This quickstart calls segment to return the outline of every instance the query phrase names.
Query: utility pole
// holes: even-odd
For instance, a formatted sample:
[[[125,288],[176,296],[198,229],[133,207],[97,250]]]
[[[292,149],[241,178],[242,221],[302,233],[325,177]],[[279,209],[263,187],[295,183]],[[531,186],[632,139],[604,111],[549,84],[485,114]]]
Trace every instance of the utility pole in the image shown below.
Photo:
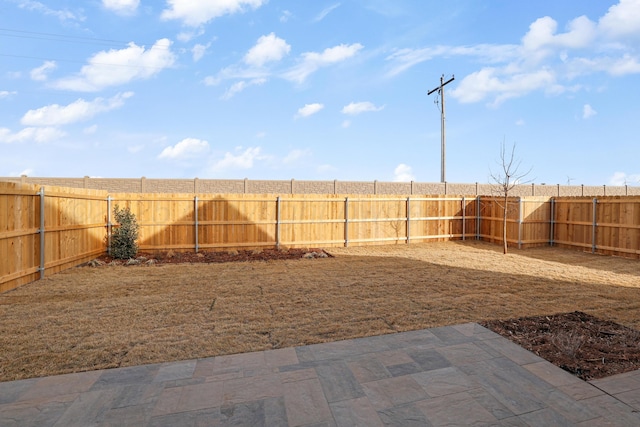
[[[453,75],[448,81],[444,82],[444,75],[442,75],[440,79],[440,85],[428,92],[428,96],[437,91],[440,96],[441,100],[441,165],[441,181],[442,183],[446,182],[445,169],[446,146],[445,125],[445,103],[444,86],[452,81],[456,78]]]

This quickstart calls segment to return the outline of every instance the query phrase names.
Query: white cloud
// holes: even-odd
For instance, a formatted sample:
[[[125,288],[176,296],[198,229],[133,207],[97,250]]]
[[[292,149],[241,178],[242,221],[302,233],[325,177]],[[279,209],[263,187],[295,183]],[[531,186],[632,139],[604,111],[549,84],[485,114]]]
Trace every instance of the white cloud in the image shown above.
[[[394,170],[394,182],[408,182],[415,181],[415,176],[412,171],[411,167],[405,164],[401,163]]]
[[[0,91],[0,99],[7,98],[13,95],[15,95],[18,93],[15,91],[6,91],[2,90],[4,91]]]
[[[556,34],[557,28],[557,22],[549,16],[538,19],[530,25],[529,32],[523,37],[522,42],[524,48],[529,51],[539,51],[543,48],[548,46],[552,47],[577,48],[581,48],[587,46],[592,42],[596,35],[596,24],[584,16],[579,17],[571,21],[568,26],[568,31],[560,34]]]
[[[318,22],[322,20],[330,13],[341,5],[340,3],[336,3],[336,4],[330,6],[321,11],[313,20],[314,22]]]
[[[366,112],[374,112],[381,111],[385,106],[377,107],[373,103],[369,102],[353,102],[342,108],[341,112],[344,114],[353,115],[357,115]]]
[[[305,81],[308,76],[320,68],[344,61],[356,55],[363,47],[363,45],[356,43],[349,45],[343,44],[330,48],[325,49],[322,53],[312,52],[307,52],[302,54],[302,61],[290,70],[284,73],[283,77],[294,82],[301,83]]]
[[[215,86],[219,84],[220,84],[221,80],[220,78],[213,76],[208,76],[203,79],[203,84],[204,82],[205,86]]]
[[[525,124],[525,123],[524,119],[519,119],[515,122],[516,126],[524,126]]]
[[[209,43],[205,45],[201,44],[195,44],[193,48],[191,50],[193,57],[194,62],[198,62],[199,60],[203,58],[208,48],[210,47],[211,43]]]
[[[94,124],[83,129],[83,133],[88,135],[95,134],[98,128],[98,126]]]
[[[191,40],[204,34],[205,32],[204,28],[200,27],[200,28],[193,30],[180,32],[176,37],[178,40],[185,43]]]
[[[30,71],[30,75],[33,80],[38,81],[45,81],[48,77],[48,73],[55,69],[57,66],[55,61],[46,61],[39,67],[35,68]]]
[[[167,20],[174,19],[181,20],[184,25],[196,27],[206,23],[213,19],[229,14],[240,13],[249,8],[256,9],[263,5],[268,0],[201,0],[197,1],[191,0],[166,0],[169,8],[164,10],[161,15],[162,19]]]
[[[583,113],[582,117],[585,121],[586,120],[596,115],[597,113],[589,104],[585,104],[583,107]]]
[[[279,61],[290,52],[291,46],[284,40],[278,37],[273,33],[259,38],[255,46],[252,47],[247,53],[244,58],[245,63],[252,66],[261,67],[268,62]]]
[[[578,77],[603,72],[615,76],[640,74],[640,56],[637,49],[637,42],[640,35],[640,0],[620,0],[618,4],[613,6],[596,22],[583,15],[569,21],[560,31],[558,22],[548,15],[533,21],[519,44],[480,44],[468,46],[431,46],[414,49],[399,49],[386,58],[390,67],[386,77],[393,77],[420,63],[439,57],[467,56],[476,58],[481,65],[479,70],[469,73],[450,94],[464,104],[489,100],[489,105],[496,106],[510,98],[521,97],[535,91],[542,91],[549,95],[555,95],[582,90],[587,86],[574,80]]]
[[[139,0],[102,0],[102,3],[105,8],[119,14],[126,15],[130,15],[135,13],[139,5]]]
[[[288,10],[284,10],[279,18],[280,22],[284,23],[288,22],[288,20],[294,15]]]
[[[609,185],[615,186],[634,185],[640,184],[640,173],[636,174],[629,174],[622,172],[615,172],[609,180]]]
[[[303,150],[299,149],[295,149],[291,151],[283,158],[282,162],[285,164],[292,164],[297,162],[303,158],[311,155],[311,151],[308,149]]]
[[[227,100],[251,86],[264,84],[267,79],[260,78],[247,81],[242,81],[234,83],[220,98],[224,100]],[[206,78],[205,81],[206,84]]]
[[[306,104],[303,107],[299,108],[295,116],[295,118],[301,118],[299,117],[305,118],[317,113],[323,109],[324,105],[320,103],[313,103],[311,104]]]
[[[351,126],[351,121],[349,120],[344,120],[341,125],[342,128],[347,128]]]
[[[66,133],[54,127],[27,127],[18,132],[14,133],[9,129],[5,128],[0,128],[0,142],[5,143],[20,143],[30,141],[34,141],[38,143],[44,143],[53,141],[61,138],[66,135]]]
[[[106,112],[120,107],[124,105],[125,100],[133,96],[133,92],[126,92],[107,99],[101,98],[97,98],[92,101],[87,101],[80,99],[70,104],[63,106],[57,104],[53,104],[34,110],[29,110],[21,119],[22,124],[28,126],[59,126],[89,119],[99,113]]]
[[[71,21],[84,21],[85,19],[83,15],[74,13],[67,10],[60,10],[52,9],[40,2],[31,0],[14,0],[12,1],[18,5],[18,7],[29,11],[33,11],[41,13],[47,16],[53,16],[57,18],[62,22]]]
[[[620,0],[619,3],[610,7],[605,15],[601,17],[598,24],[602,31],[611,37],[622,37],[630,35],[636,35],[640,34],[640,1],[636,0]]]
[[[53,83],[54,88],[79,91],[97,91],[112,86],[124,84],[137,79],[147,79],[157,74],[164,69],[173,66],[176,57],[170,49],[172,42],[167,39],[159,39],[154,45],[147,49],[132,42],[125,49],[104,51],[97,53],[88,60],[89,64],[82,67],[77,75],[61,79]]]
[[[640,62],[638,58],[630,55],[631,54],[626,54],[621,58],[614,61],[608,68],[609,73],[615,76],[621,76],[631,74],[635,74],[640,73]]]
[[[425,62],[437,57],[444,56],[450,57],[459,56],[469,56],[478,58],[480,61],[492,64],[499,63],[519,58],[521,49],[520,46],[511,44],[503,45],[478,44],[471,46],[439,46],[416,49],[399,49],[390,55],[385,59],[391,63],[388,73],[386,73],[387,77],[393,77],[420,63]]]
[[[209,150],[209,143],[206,141],[193,138],[186,138],[172,146],[166,147],[158,156],[159,159],[179,159],[197,156]]]
[[[514,74],[509,72],[509,70],[492,68],[484,68],[481,70],[473,73],[465,77],[456,88],[449,92],[453,98],[457,99],[462,103],[471,103],[481,101],[488,97],[495,97],[492,105],[498,105],[507,99],[523,96],[537,89],[552,87],[556,80],[554,75],[551,70],[543,69],[526,73],[520,73]]]
[[[233,153],[227,152],[222,159],[214,163],[211,169],[215,172],[230,169],[251,169],[254,165],[254,161],[263,159],[267,157],[261,155],[261,147],[250,147],[243,151],[242,150],[241,146],[236,149],[239,153],[234,155]]]

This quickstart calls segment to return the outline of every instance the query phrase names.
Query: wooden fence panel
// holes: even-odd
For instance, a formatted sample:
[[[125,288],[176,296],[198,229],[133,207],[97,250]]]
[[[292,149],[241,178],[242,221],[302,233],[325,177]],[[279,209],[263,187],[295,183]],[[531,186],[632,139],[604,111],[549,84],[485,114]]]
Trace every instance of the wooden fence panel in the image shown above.
[[[37,187],[28,185],[0,182],[0,292],[6,291],[35,280],[39,277],[40,254],[39,249],[39,235],[38,231],[40,226],[39,214],[40,210],[40,200]]]
[[[554,245],[561,247],[587,249],[591,249],[593,245],[593,199],[575,198],[556,198],[554,201]]]
[[[401,243],[406,241],[406,222],[407,218],[406,205],[406,199],[376,197],[367,197],[349,198],[348,215],[348,234],[349,244],[358,246]]]
[[[287,247],[298,247],[321,246],[327,247],[344,246],[345,242],[345,197],[319,196],[280,196],[279,241],[280,245]]]
[[[551,237],[551,197],[527,197],[521,199],[520,204],[522,210],[521,215],[522,224],[521,229],[520,242],[522,248],[549,245]]]
[[[607,198],[598,198],[598,202],[596,205],[596,220],[597,224],[596,243],[595,251],[602,254],[628,257],[633,258],[640,258],[640,211],[640,198],[605,197]]]
[[[96,190],[82,190],[51,187],[44,187],[45,197],[45,273],[55,273],[90,260],[104,253],[106,248],[106,230],[107,204],[105,192]]]
[[[198,223],[199,247],[205,249],[220,250],[232,248],[249,248],[272,247],[276,245],[276,229],[277,205],[275,196],[253,195],[234,195],[221,195],[213,198],[209,195],[202,195],[198,203]]]
[[[481,239],[497,244],[501,244],[503,240],[503,227],[504,201],[493,197],[480,197],[480,215],[481,219],[480,234]],[[519,197],[508,198],[507,205],[507,243],[511,246],[518,245],[518,238],[520,231],[520,219]]]

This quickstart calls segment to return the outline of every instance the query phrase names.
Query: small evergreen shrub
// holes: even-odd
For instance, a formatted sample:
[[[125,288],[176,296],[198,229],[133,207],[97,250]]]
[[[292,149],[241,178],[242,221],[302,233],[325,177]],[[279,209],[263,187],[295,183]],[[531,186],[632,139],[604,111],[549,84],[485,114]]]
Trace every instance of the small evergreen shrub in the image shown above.
[[[114,209],[114,217],[119,226],[113,228],[112,231],[110,248],[111,256],[117,259],[127,259],[134,258],[139,250],[137,244],[139,227],[135,216],[128,207],[121,210],[117,204]]]

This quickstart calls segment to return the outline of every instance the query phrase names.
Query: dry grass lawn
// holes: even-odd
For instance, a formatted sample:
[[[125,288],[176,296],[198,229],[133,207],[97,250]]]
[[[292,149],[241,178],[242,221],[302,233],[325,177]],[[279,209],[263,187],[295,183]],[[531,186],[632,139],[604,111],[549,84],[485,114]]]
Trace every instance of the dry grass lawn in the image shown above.
[[[500,246],[476,242],[449,242],[438,243],[330,249],[333,258],[283,261],[119,267],[75,268],[0,295],[0,381],[81,371],[169,361],[308,344],[482,320],[568,312],[578,310],[637,329],[640,328],[640,263],[636,260],[608,257],[554,248],[515,250],[503,257]]]

